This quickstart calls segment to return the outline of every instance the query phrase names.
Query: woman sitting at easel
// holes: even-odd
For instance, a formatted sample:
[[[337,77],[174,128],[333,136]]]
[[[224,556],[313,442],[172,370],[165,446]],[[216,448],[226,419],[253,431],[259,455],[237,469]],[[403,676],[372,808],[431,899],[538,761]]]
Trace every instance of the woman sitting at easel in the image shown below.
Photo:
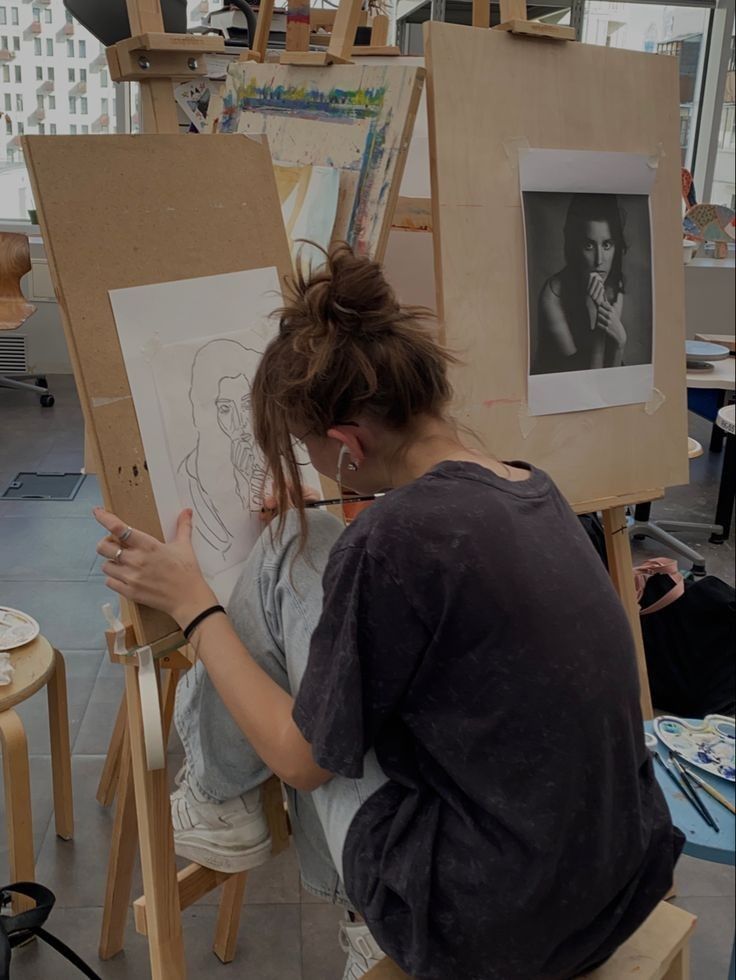
[[[681,838],[672,828],[644,743],[634,650],[627,619],[602,564],[570,509],[546,473],[522,462],[505,463],[467,446],[445,414],[451,395],[446,371],[452,358],[433,341],[413,310],[399,306],[378,265],[339,246],[321,271],[296,281],[277,336],[264,355],[253,385],[254,432],[274,476],[278,516],[254,550],[225,615],[199,572],[190,543],[190,513],[181,514],[176,539],[166,546],[99,509],[95,515],[111,535],[99,544],[109,587],[128,598],[162,610],[176,618],[240,731],[237,780],[216,758],[233,759],[218,722],[203,716],[191,696],[179,711],[189,765],[173,807],[177,838],[222,862],[232,855],[260,864],[269,851],[257,788],[271,770],[292,788],[290,803],[304,879],[312,890],[350,903],[342,937],[348,956],[345,978],[358,979],[386,952],[411,976],[427,980],[522,980],[576,977],[605,960],[641,924],[670,887]],[[344,531],[332,516],[290,500],[289,488],[299,484],[293,441],[303,441],[317,470],[362,494],[393,488]]]

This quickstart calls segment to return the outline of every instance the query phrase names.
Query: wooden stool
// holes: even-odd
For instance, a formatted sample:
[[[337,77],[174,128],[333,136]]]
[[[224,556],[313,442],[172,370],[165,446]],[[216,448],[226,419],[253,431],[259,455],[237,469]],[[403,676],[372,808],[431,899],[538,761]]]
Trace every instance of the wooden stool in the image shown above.
[[[587,980],[621,980],[635,976],[637,980],[690,980],[688,942],[696,922],[696,916],[662,901],[646,921],[617,951],[603,966],[586,976]],[[411,980],[410,976],[389,960],[384,960],[366,973],[366,980]]]
[[[55,824],[57,835],[66,841],[73,837],[73,805],[65,664],[62,655],[40,636],[31,643],[11,652],[11,662],[15,670],[12,683],[0,689],[0,744],[2,748],[4,785],[11,881],[35,881],[35,869],[28,754],[26,735],[20,718],[13,708],[33,695],[43,686],[47,685]],[[33,900],[16,897],[13,910],[18,911],[34,906]]]

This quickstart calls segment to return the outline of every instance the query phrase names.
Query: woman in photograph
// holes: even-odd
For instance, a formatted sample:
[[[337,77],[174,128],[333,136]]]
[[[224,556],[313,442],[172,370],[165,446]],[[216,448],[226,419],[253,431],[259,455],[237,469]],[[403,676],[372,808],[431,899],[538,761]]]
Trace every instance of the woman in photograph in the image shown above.
[[[627,249],[623,231],[623,223],[616,196],[603,194],[577,194],[572,197],[564,225],[564,268],[547,279],[539,296],[537,345],[532,374],[542,374],[622,366],[627,336],[622,320],[624,297],[623,257]]]
[[[191,545],[191,512],[181,514],[176,538],[166,545],[99,508],[95,515],[109,534],[98,546],[108,587],[127,598],[164,611],[177,620],[199,660],[176,717],[187,761],[171,806],[177,851],[184,843],[220,868],[261,864],[270,851],[259,787],[271,771],[291,787],[289,805],[303,880],[309,891],[349,905],[339,936],[347,957],[343,980],[360,980],[386,953],[416,980],[569,980],[595,968],[637,929],[669,890],[683,837],[674,830],[645,745],[634,644],[627,616],[586,533],[548,474],[524,462],[505,462],[465,442],[449,412],[451,355],[435,342],[418,309],[401,307],[377,263],[337,245],[320,271],[297,273],[276,336],[264,353],[252,385],[253,431],[274,482],[276,518],[255,544],[225,612],[201,575]],[[328,512],[303,507],[296,444],[302,442],[316,471],[362,495],[389,490],[345,529]],[[221,700],[219,707],[205,692],[204,675]]]

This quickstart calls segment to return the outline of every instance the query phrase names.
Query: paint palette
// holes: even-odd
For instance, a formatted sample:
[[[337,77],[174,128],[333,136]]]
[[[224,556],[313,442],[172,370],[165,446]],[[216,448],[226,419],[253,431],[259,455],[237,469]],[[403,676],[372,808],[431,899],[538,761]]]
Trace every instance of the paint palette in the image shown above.
[[[653,725],[655,733],[668,749],[686,761],[712,774],[728,780],[732,782],[736,781],[735,752],[736,742],[736,727],[733,719],[723,715],[709,715],[701,722],[690,722],[676,717],[666,716],[655,719]]]
[[[37,622],[24,612],[8,607],[0,606],[0,651],[8,651],[29,643],[40,634],[40,628]]]

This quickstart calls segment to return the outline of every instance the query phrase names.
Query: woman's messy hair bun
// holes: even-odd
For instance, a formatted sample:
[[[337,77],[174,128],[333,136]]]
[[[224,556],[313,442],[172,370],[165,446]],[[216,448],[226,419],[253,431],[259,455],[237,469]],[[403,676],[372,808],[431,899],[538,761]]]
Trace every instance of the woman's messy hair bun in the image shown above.
[[[281,329],[264,353],[252,385],[253,430],[271,472],[280,513],[287,510],[288,488],[299,484],[299,471],[293,451],[293,435],[325,435],[329,428],[365,414],[396,430],[408,427],[418,415],[440,416],[452,395],[446,369],[455,359],[435,341],[427,323],[433,316],[427,309],[400,305],[378,262],[354,253],[348,245],[340,242],[325,252],[325,263],[314,271],[297,262],[298,270],[287,285],[286,304],[278,313]]]
[[[280,313],[280,332],[308,344],[328,338],[334,343],[372,338],[390,333],[393,327],[419,312],[403,310],[386,280],[378,262],[355,254],[347,243],[338,243],[329,251],[310,245],[310,257],[318,250],[325,256],[325,262],[314,272],[301,261],[301,255],[297,260],[297,273],[288,284],[288,304]]]

